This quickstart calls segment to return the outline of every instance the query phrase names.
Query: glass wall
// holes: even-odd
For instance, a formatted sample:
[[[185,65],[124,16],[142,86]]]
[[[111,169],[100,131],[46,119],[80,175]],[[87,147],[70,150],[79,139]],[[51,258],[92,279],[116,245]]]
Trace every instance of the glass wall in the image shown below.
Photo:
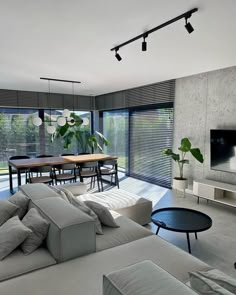
[[[7,161],[11,156],[20,155],[26,155],[32,157],[41,154],[51,154],[57,156],[63,153],[79,153],[78,147],[76,141],[73,142],[69,149],[64,149],[64,143],[62,138],[57,138],[52,141],[51,135],[46,130],[47,122],[46,122],[39,127],[34,126],[32,122],[32,117],[39,114],[38,109],[28,109],[0,108],[0,173],[8,173],[8,168]],[[81,127],[81,131],[90,132],[91,126],[91,112],[87,112],[75,111],[76,115],[79,115],[82,119],[85,117],[89,119],[89,125]],[[51,113],[52,117],[52,121],[56,121],[57,117],[62,114],[62,110],[52,110]],[[43,114],[45,121],[48,121],[48,116],[50,116],[50,110],[40,110],[41,116],[43,111]]]
[[[109,145],[104,147],[104,151],[106,154],[118,156],[118,164],[121,169],[127,170],[128,160],[127,162],[128,144],[128,110],[119,110],[117,111],[109,111],[103,112],[103,132],[104,136],[108,139]]]

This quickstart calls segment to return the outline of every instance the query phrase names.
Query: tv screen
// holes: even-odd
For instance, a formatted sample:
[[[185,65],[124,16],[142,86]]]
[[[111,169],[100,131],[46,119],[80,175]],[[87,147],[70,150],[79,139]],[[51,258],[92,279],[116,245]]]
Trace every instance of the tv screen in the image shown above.
[[[236,130],[212,130],[210,131],[211,149],[211,169],[216,170],[224,171],[228,172],[232,172],[236,173]]]

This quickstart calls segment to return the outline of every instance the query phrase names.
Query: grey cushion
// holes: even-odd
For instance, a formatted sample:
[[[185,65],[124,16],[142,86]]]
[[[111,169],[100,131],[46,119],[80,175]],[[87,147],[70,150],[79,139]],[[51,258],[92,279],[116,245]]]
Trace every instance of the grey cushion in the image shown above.
[[[41,216],[35,208],[31,208],[28,212],[23,219],[22,222],[24,225],[32,230],[32,232],[21,245],[21,249],[25,254],[29,254],[36,250],[42,243],[43,241],[46,237],[48,232],[49,224],[45,219],[41,217]]]
[[[199,273],[195,272],[191,272],[189,273],[190,277],[190,283],[192,288],[198,292],[203,295],[230,295],[235,294],[230,292],[213,281],[202,276]]]
[[[201,271],[197,272],[202,276],[211,280],[215,282],[221,286],[234,294],[236,294],[236,279],[233,278],[227,275],[216,269],[215,269],[205,272]]]
[[[161,295],[167,295],[171,294],[180,295],[189,295],[187,294],[195,295],[196,293],[184,284],[179,281],[174,277],[150,261],[143,261],[111,273],[103,277],[103,295],[152,295],[156,294]]]
[[[28,228],[20,221],[18,216],[14,216],[6,222],[0,227],[0,260],[4,259],[4,258],[8,255],[24,241],[29,235],[29,234],[33,232]]]
[[[90,201],[85,201],[84,203],[97,215],[101,223],[105,225],[110,227],[115,228],[119,227],[119,226],[115,221],[113,217],[107,208],[100,204],[96,202]]]
[[[41,247],[35,251],[31,254],[27,255],[24,255],[22,251],[19,249],[14,250],[12,253],[7,256],[4,260],[0,261],[0,281],[6,280],[32,271],[35,270],[55,264],[57,263],[46,249]]]
[[[0,226],[5,223],[8,219],[12,217],[19,208],[19,207],[13,204],[7,200],[0,200]]]
[[[103,233],[100,220],[96,213],[87,206],[81,201],[74,197],[70,199],[71,204],[79,209],[93,218],[95,222],[96,232],[98,234],[103,234]]]
[[[20,219],[22,219],[26,213],[28,209],[28,206],[30,199],[20,191],[14,194],[14,195],[10,197],[9,201],[19,207],[15,214],[19,216]]]

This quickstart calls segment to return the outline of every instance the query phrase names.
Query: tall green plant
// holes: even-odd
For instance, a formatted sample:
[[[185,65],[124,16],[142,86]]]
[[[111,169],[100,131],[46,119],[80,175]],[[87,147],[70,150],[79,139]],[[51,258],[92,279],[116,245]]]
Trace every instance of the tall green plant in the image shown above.
[[[63,126],[58,126],[56,130],[55,138],[59,138],[62,137],[64,141],[64,148],[67,149],[71,146],[73,140],[76,140],[78,147],[80,153],[85,153],[94,151],[98,150],[103,151],[102,145],[106,145],[107,146],[109,142],[108,141],[104,136],[103,134],[97,131],[95,131],[92,135],[89,130],[84,130],[82,124],[82,120],[79,116],[72,112],[71,117],[73,117],[76,123],[72,126],[68,124],[67,124]]]
[[[173,152],[172,149],[167,149],[163,150],[163,154],[169,156],[171,156],[174,161],[178,164],[179,172],[179,179],[184,179],[183,173],[183,169],[185,164],[189,164],[189,160],[187,159],[186,158],[186,154],[190,152],[195,159],[201,163],[205,162],[202,154],[199,148],[192,148],[192,145],[189,139],[188,138],[184,138],[181,140],[181,144],[179,148],[177,149],[181,152],[178,154]]]

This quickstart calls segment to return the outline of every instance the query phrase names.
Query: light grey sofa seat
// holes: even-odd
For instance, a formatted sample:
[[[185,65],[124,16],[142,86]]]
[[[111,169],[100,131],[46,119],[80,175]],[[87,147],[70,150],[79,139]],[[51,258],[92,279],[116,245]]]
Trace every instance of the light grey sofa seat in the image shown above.
[[[24,255],[22,251],[21,250],[17,250],[13,251],[10,255],[0,262],[0,281],[3,281],[11,278],[17,276],[42,268],[52,265],[56,264],[56,262],[54,258],[50,254],[47,250],[46,248],[41,247],[32,253],[28,255]]]
[[[149,230],[143,227],[142,227],[133,221],[124,216],[123,216],[118,213],[114,211],[110,210],[110,211],[116,222],[120,227],[118,228],[113,228],[105,226],[103,226],[103,231],[104,235],[96,235],[96,250],[99,251],[118,246],[127,243],[143,238],[149,236],[153,235],[153,233]]]
[[[153,235],[149,237],[144,238],[116,247],[81,257],[41,270],[9,280],[0,283],[0,294],[7,295],[17,294],[18,295],[27,295],[32,294],[36,295],[49,294],[66,295],[64,294],[77,295],[102,295],[102,285],[103,275],[120,269],[132,264],[146,260],[150,260],[183,282],[188,281],[188,271],[206,271],[212,268],[196,258],[158,237]]]
[[[152,205],[151,201],[121,189],[114,189],[108,191],[90,194],[85,194],[77,196],[81,201],[85,201],[90,200],[97,202],[108,208],[117,212],[125,216],[139,224],[143,225],[147,224],[151,221]]]
[[[191,288],[184,284],[152,262],[147,260],[129,266],[116,271],[104,276],[103,279],[103,295],[155,295],[153,294],[164,295],[172,294],[179,295],[196,295],[197,293],[191,289]]]

